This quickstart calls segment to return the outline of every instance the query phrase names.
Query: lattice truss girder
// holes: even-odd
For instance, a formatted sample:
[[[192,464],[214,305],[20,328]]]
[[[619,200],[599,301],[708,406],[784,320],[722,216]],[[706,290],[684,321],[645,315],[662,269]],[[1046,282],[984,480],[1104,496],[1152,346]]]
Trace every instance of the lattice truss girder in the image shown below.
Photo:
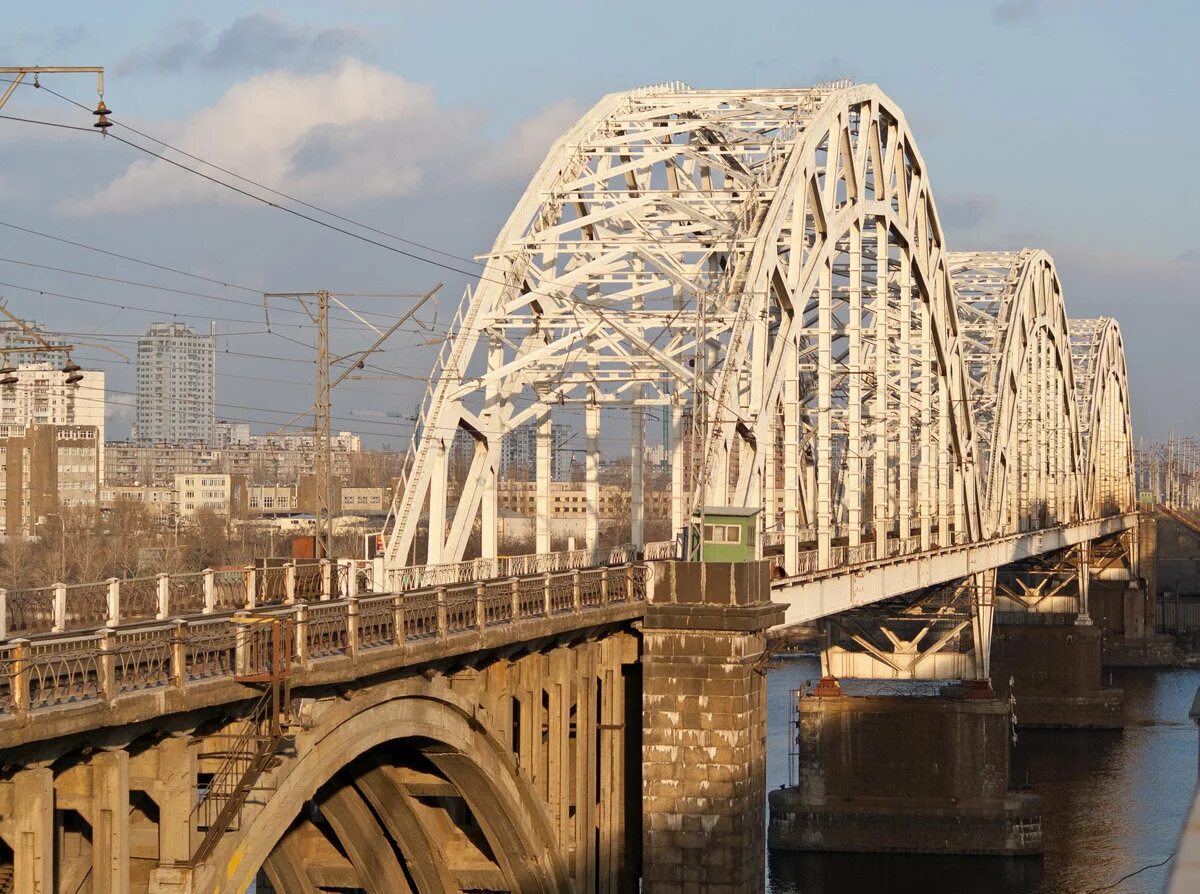
[[[1060,293],[1049,259],[1035,252],[985,272],[972,288],[999,290],[966,305],[958,299],[924,164],[898,107],[876,87],[836,84],[796,90],[700,91],[676,85],[607,96],[555,144],[494,244],[478,287],[466,295],[431,378],[394,508],[386,564],[458,561],[477,526],[484,558],[496,556],[497,476],[504,434],[527,422],[537,424],[537,551],[549,551],[551,417],[557,407],[581,409],[585,422],[587,546],[598,543],[600,409],[621,408],[630,415],[632,535],[642,541],[641,473],[647,408],[657,407],[670,419],[671,529],[679,532],[689,512],[715,503],[762,507],[762,541],[781,551],[784,571],[798,574],[802,549],[814,548],[821,568],[836,564],[840,547],[924,549],[986,535],[980,483],[977,460],[997,461],[1054,482],[1054,517],[1079,514],[1079,442],[1070,422],[1057,426],[1066,442],[1048,451],[998,435],[994,424],[978,435],[971,404],[982,400],[989,420],[1023,420],[1016,395],[1053,383],[1037,405],[1048,417],[1056,405],[1072,412]],[[447,453],[456,432],[466,432],[476,447],[457,504],[447,501]],[[998,489],[986,511],[1017,523],[1031,515],[1030,487]],[[419,520],[429,512],[426,555],[413,554]],[[989,301],[1023,323],[1014,330],[988,310]]]
[[[822,620],[822,672],[825,677],[910,680],[987,680],[990,674],[990,655],[996,572],[988,571],[948,584],[890,599]]]
[[[1129,510],[1134,504],[1134,454],[1126,364],[1120,326],[1114,318],[1074,319],[1069,322],[1082,446],[1087,481],[1086,504],[1089,516],[1108,515]]]
[[[1052,259],[1044,251],[1028,249],[1014,252],[956,252],[949,255],[971,392],[972,409],[980,448],[978,468],[983,496],[984,528],[990,534],[1004,534],[1074,521],[1084,517],[1085,485],[1070,336],[1061,286]]]

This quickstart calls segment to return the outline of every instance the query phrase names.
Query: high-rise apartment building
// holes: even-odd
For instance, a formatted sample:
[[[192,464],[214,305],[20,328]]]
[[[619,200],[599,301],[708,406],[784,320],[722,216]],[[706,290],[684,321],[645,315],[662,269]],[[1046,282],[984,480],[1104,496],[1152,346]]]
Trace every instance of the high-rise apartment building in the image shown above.
[[[136,398],[136,416],[133,439],[141,444],[212,445],[214,436],[215,410],[215,331],[210,335],[201,335],[185,324],[157,322],[150,325],[144,336],[138,340]]]
[[[532,481],[536,473],[537,440],[538,426],[536,422],[528,422],[506,433],[502,442],[499,471],[501,477]],[[566,480],[569,476],[571,456],[568,443],[574,435],[571,427],[551,421],[551,478],[556,481]]]
[[[0,322],[0,348],[5,349],[2,356],[8,366],[20,366],[46,361],[47,353],[42,349],[43,345],[38,339],[38,335],[45,335],[47,331],[45,324],[27,319],[23,326],[15,322],[9,321]]]

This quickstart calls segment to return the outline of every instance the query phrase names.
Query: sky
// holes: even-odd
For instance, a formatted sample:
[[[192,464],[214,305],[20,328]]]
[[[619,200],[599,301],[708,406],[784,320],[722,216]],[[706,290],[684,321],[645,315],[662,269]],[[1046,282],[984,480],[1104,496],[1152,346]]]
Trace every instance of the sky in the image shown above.
[[[1125,335],[1136,435],[1199,434],[1200,233],[1191,214],[1200,197],[1194,166],[1200,128],[1199,5],[1177,1],[1004,0],[714,3],[467,2],[414,0],[257,3],[64,2],[6,8],[0,33],[0,65],[103,65],[106,102],[122,122],[242,175],[371,226],[461,257],[485,253],[551,142],[601,95],[676,79],[698,87],[801,86],[838,77],[877,84],[902,106],[924,157],[951,250],[1045,248],[1056,259],[1071,317],[1116,316]],[[108,374],[110,438],[127,434],[133,398],[132,342],[151,320],[175,319],[218,331],[218,416],[278,426],[311,403],[313,331],[291,303],[272,302],[268,333],[259,291],[332,289],[376,323],[393,319],[413,304],[409,296],[444,282],[435,313],[428,306],[393,339],[367,370],[335,392],[334,427],[359,431],[374,446],[407,444],[411,414],[434,362],[435,334],[454,312],[467,278],[315,225],[175,169],[111,138],[0,119],[0,221],[208,277],[186,278],[0,226],[0,295],[14,313],[43,322],[80,344],[79,360]],[[87,126],[92,116],[43,91],[21,87],[0,114]],[[43,84],[91,108],[97,99],[93,75],[46,75]],[[367,346],[370,334],[340,310],[332,336],[335,354]]]

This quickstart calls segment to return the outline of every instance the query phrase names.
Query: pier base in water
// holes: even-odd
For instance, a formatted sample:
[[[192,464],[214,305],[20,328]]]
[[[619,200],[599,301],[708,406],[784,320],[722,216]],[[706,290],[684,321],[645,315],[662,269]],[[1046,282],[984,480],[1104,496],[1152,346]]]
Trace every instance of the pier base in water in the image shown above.
[[[769,847],[794,850],[1018,855],[1042,853],[1041,798],[1035,794],[1009,790],[1010,718],[1008,702],[994,698],[840,696],[800,698],[798,709],[799,785],[770,792]]]

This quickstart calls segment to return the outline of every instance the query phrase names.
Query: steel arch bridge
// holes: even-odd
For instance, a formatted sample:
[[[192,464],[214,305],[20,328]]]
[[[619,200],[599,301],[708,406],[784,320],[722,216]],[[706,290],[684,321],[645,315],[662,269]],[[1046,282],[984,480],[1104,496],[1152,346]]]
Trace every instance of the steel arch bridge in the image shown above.
[[[670,530],[676,535],[708,505],[760,508],[759,550],[774,555],[783,581],[890,557],[924,554],[1131,512],[1134,504],[1127,380],[1119,329],[1112,319],[1069,321],[1053,260],[1043,251],[964,253],[948,251],[926,168],[901,109],[877,87],[838,81],[802,90],[700,90],[673,84],[606,96],[555,143],[496,240],[477,288],[468,291],[430,382],[392,514],[384,564],[392,575],[467,560],[471,532],[479,530],[476,570],[497,559],[498,477],[505,436],[526,422],[536,426],[536,544],[538,555],[550,556],[551,429],[556,412],[582,413],[586,440],[586,547],[598,547],[601,410],[628,412],[631,540],[650,557],[674,555],[674,544],[645,544],[645,430],[649,411],[669,418]],[[447,491],[448,453],[459,432],[474,445],[470,469],[455,503]],[[427,545],[418,555],[417,532],[427,512]]]

